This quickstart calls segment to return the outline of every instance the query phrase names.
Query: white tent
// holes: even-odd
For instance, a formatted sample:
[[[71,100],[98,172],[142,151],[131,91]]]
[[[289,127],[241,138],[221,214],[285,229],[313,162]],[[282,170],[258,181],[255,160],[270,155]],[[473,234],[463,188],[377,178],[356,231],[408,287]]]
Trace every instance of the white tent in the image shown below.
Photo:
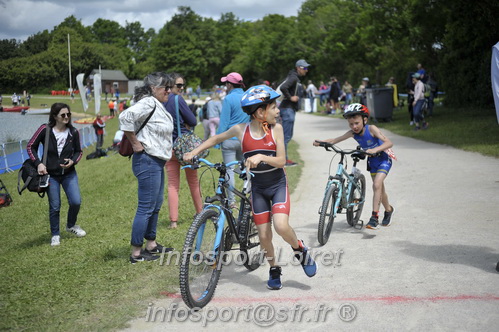
[[[496,112],[498,122],[499,124],[499,41],[498,43],[494,45],[492,49],[491,70],[491,82],[493,95],[495,104]]]

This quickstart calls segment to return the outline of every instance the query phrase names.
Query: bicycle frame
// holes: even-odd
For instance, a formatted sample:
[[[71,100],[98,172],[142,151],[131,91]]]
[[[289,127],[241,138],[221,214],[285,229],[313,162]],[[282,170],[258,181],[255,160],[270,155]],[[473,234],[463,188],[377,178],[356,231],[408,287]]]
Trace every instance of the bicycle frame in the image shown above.
[[[324,198],[331,185],[335,184],[338,192],[337,198],[334,204],[333,215],[335,219],[340,208],[347,208],[361,204],[365,202],[365,198],[361,201],[348,203],[347,198],[353,190],[357,189],[357,186],[354,180],[355,175],[354,174],[356,170],[361,171],[356,168],[360,158],[358,155],[352,156],[354,163],[350,175],[345,168],[344,165],[345,156],[349,154],[360,153],[370,155],[359,149],[347,152],[337,149],[334,145],[322,142],[321,146],[324,146],[328,152],[332,148],[336,152],[340,154],[340,159],[335,176],[329,176],[324,193]],[[346,180],[347,186],[344,185]]]
[[[231,211],[228,201],[226,191],[228,190],[232,192],[241,199],[239,214],[237,221],[241,220],[241,216],[244,212],[248,212],[246,205],[251,206],[251,203],[247,196],[248,189],[250,181],[248,176],[245,180],[242,191],[240,191],[229,185],[226,170],[227,168],[238,164],[242,167],[245,166],[239,161],[234,161],[227,164],[222,164],[220,163],[214,164],[205,159],[202,158],[198,159],[209,167],[214,168],[220,172],[218,183],[214,196],[206,196],[204,209],[217,209],[219,212],[219,217],[216,222],[217,224],[217,230],[213,249],[214,257],[212,258],[216,259],[219,253],[219,249],[225,229],[226,220],[228,220],[229,235],[234,243],[240,243],[240,238],[238,228],[236,225],[236,220]],[[196,250],[200,249],[205,225],[204,223],[201,227],[196,240]],[[187,167],[192,168],[199,168],[199,165],[188,165],[181,168]],[[212,204],[217,201],[221,204]]]

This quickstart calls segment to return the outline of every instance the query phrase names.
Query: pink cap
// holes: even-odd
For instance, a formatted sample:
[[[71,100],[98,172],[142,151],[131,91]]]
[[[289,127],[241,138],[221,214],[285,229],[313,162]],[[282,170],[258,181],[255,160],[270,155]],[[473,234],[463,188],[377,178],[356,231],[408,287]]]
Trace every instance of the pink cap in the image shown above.
[[[244,87],[243,79],[241,75],[240,74],[236,72],[231,72],[233,73],[229,73],[227,76],[221,78],[221,82],[230,82],[230,83],[242,85]]]

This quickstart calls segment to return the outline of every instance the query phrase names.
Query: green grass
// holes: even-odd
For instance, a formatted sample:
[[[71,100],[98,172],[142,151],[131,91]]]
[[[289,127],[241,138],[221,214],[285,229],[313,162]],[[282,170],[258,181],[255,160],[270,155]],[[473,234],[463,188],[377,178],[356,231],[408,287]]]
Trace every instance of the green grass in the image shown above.
[[[124,327],[129,320],[138,317],[154,299],[164,297],[166,293],[178,291],[178,266],[151,264],[129,264],[131,226],[136,207],[137,185],[131,170],[131,161],[112,152],[105,158],[86,160],[84,156],[94,151],[94,145],[84,151],[84,155],[77,168],[83,201],[77,222],[88,232],[85,238],[77,238],[64,231],[67,211],[67,200],[62,192],[61,227],[61,246],[51,248],[47,198],[41,199],[34,193],[25,191],[20,197],[16,192],[17,172],[0,176],[14,199],[13,205],[0,209],[0,239],[2,244],[0,290],[0,330],[47,331],[80,331],[113,330]],[[165,201],[159,217],[158,232],[158,242],[181,249],[190,223],[195,212],[185,178],[182,171],[179,226],[176,230],[169,229],[168,206],[165,190]],[[286,169],[291,191],[295,188],[301,173],[301,166]],[[111,118],[106,124],[107,134],[104,146],[110,146],[119,121]],[[202,179],[202,195],[206,196],[212,193],[213,184],[210,176],[206,172]],[[36,95],[32,100],[32,105],[62,101],[70,102],[69,98],[54,99]],[[297,152],[297,144],[293,142],[289,146],[291,159],[301,162]],[[222,160],[220,150],[212,149],[208,159],[215,162]],[[82,112],[81,101],[71,105],[73,112]],[[107,108],[101,107],[103,114],[107,114]],[[198,134],[203,129],[197,126]]]
[[[393,117],[391,122],[381,122],[375,123],[379,128],[386,129],[397,134],[429,142],[448,145],[463,150],[475,152],[494,157],[499,157],[499,127],[494,109],[463,108],[457,109],[442,106],[438,106],[440,100],[437,100],[433,116],[427,119],[429,126],[429,130],[413,131],[414,127],[409,125],[409,114],[406,106],[402,108],[398,108],[394,110]],[[333,117],[342,118],[342,115],[338,114]],[[327,115],[317,114],[321,117]],[[371,119],[369,123],[374,123]]]

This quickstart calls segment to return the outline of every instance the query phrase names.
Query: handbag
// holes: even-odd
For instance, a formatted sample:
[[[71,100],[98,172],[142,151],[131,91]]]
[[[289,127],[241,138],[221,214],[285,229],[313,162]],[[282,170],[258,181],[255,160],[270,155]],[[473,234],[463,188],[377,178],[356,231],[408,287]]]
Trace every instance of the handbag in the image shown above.
[[[18,187],[17,185],[19,196],[26,189],[31,192],[37,192],[40,197],[43,198],[47,189],[49,184],[49,180],[50,176],[48,174],[42,175],[38,174],[37,166],[36,168],[34,161],[29,158],[24,161],[24,162],[18,174]],[[42,162],[46,166],[48,148],[48,144],[50,132],[50,129],[47,123],[46,129],[44,145],[44,149]],[[21,179],[24,184],[21,188]]]
[[[180,115],[178,101],[178,95],[175,95],[176,120],[177,124],[177,128],[178,136],[173,145],[173,152],[178,161],[182,165],[187,165],[188,163],[183,160],[183,155],[188,152],[190,152],[200,145],[204,142],[191,130],[186,133],[182,134],[180,124]],[[209,150],[205,150],[198,154],[198,158],[205,158],[209,154]]]
[[[124,133],[121,141],[119,145],[119,154],[122,156],[127,157],[131,157],[134,153],[132,145],[128,138]],[[136,136],[144,127],[150,119],[155,111],[156,107],[156,105],[155,105],[152,111],[148,116],[141,126],[135,133]]]

